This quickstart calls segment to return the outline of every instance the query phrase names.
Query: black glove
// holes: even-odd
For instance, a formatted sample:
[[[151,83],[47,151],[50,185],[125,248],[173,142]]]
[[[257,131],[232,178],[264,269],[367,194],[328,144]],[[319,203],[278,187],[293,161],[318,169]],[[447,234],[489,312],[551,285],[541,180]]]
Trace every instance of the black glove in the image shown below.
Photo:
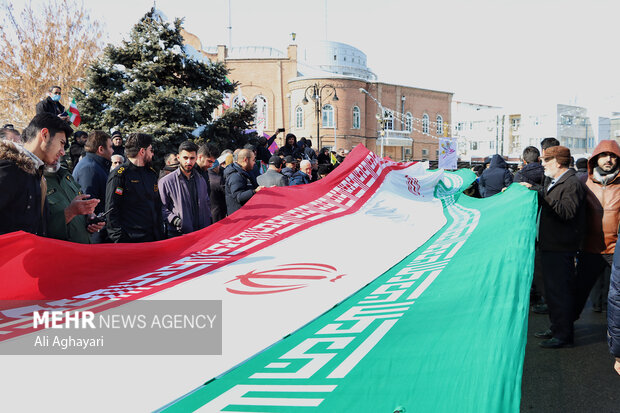
[[[176,227],[176,229],[180,231],[182,226],[182,221],[180,217],[176,216],[171,220],[172,225]]]

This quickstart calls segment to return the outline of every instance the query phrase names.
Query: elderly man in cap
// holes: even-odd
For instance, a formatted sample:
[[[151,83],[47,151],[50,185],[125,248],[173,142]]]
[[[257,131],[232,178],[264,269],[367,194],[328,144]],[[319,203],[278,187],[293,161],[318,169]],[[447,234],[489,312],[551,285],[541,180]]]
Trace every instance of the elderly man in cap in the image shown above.
[[[264,187],[283,186],[288,186],[288,180],[281,172],[283,161],[278,155],[274,155],[269,158],[268,163],[268,170],[263,174],[257,177],[258,184]]]
[[[549,185],[533,185],[524,182],[520,184],[537,191],[540,208],[540,219],[538,235],[538,245],[541,256],[543,278],[551,325],[549,329],[543,332],[535,333],[536,337],[546,339],[539,344],[544,348],[558,348],[572,346],[574,339],[573,323],[574,301],[575,256],[582,240],[585,221],[585,187],[577,177],[574,169],[569,168],[571,155],[568,148],[561,146],[547,148],[542,158],[542,165],[545,170],[545,175],[552,180]]]

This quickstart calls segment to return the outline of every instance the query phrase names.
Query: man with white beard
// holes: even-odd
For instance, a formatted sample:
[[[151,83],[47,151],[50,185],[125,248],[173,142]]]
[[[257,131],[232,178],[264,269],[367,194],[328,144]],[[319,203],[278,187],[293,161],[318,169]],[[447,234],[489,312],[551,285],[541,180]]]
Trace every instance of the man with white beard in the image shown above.
[[[545,175],[552,180],[549,185],[533,185],[521,182],[524,186],[537,191],[540,208],[540,218],[538,236],[538,248],[541,254],[545,295],[548,306],[551,325],[549,329],[535,334],[539,338],[547,339],[539,343],[542,348],[558,348],[572,346],[574,339],[573,323],[574,299],[575,257],[583,237],[585,221],[585,186],[576,176],[575,170],[569,167],[571,155],[568,148],[561,146],[547,148],[542,158],[542,165],[545,170]]]

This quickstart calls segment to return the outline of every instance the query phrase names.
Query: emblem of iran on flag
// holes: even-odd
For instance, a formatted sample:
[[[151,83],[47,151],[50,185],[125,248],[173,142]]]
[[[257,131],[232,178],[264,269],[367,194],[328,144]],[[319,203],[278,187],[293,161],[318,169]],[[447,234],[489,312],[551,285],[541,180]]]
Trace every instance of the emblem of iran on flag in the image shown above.
[[[74,97],[69,108],[69,119],[72,124],[76,127],[78,127],[81,121],[81,117]]]

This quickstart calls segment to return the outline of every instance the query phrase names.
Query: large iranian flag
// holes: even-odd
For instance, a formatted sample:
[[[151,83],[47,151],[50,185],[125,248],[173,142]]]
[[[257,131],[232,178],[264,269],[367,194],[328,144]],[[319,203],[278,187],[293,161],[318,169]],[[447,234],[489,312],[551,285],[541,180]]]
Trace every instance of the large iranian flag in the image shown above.
[[[204,230],[175,239],[150,244],[81,246],[20,233],[0,237],[0,299],[46,299],[50,308],[88,309],[103,312],[134,300],[210,299],[223,301],[222,355],[212,356],[75,356],[1,357],[6,372],[0,385],[10,390],[0,403],[10,408],[18,400],[26,409],[62,406],[66,410],[153,410],[218,412],[393,411],[400,406],[409,412],[442,411],[518,411],[530,282],[532,270],[536,204],[534,195],[518,185],[488,200],[471,199],[460,194],[474,178],[471,172],[448,173],[427,171],[424,164],[401,164],[381,159],[360,146],[327,178],[311,185],[263,190],[234,215]],[[33,334],[27,307],[13,308],[5,300],[0,339],[27,345]],[[35,388],[41,397],[28,399],[32,375],[39,371],[51,371],[55,379]]]

